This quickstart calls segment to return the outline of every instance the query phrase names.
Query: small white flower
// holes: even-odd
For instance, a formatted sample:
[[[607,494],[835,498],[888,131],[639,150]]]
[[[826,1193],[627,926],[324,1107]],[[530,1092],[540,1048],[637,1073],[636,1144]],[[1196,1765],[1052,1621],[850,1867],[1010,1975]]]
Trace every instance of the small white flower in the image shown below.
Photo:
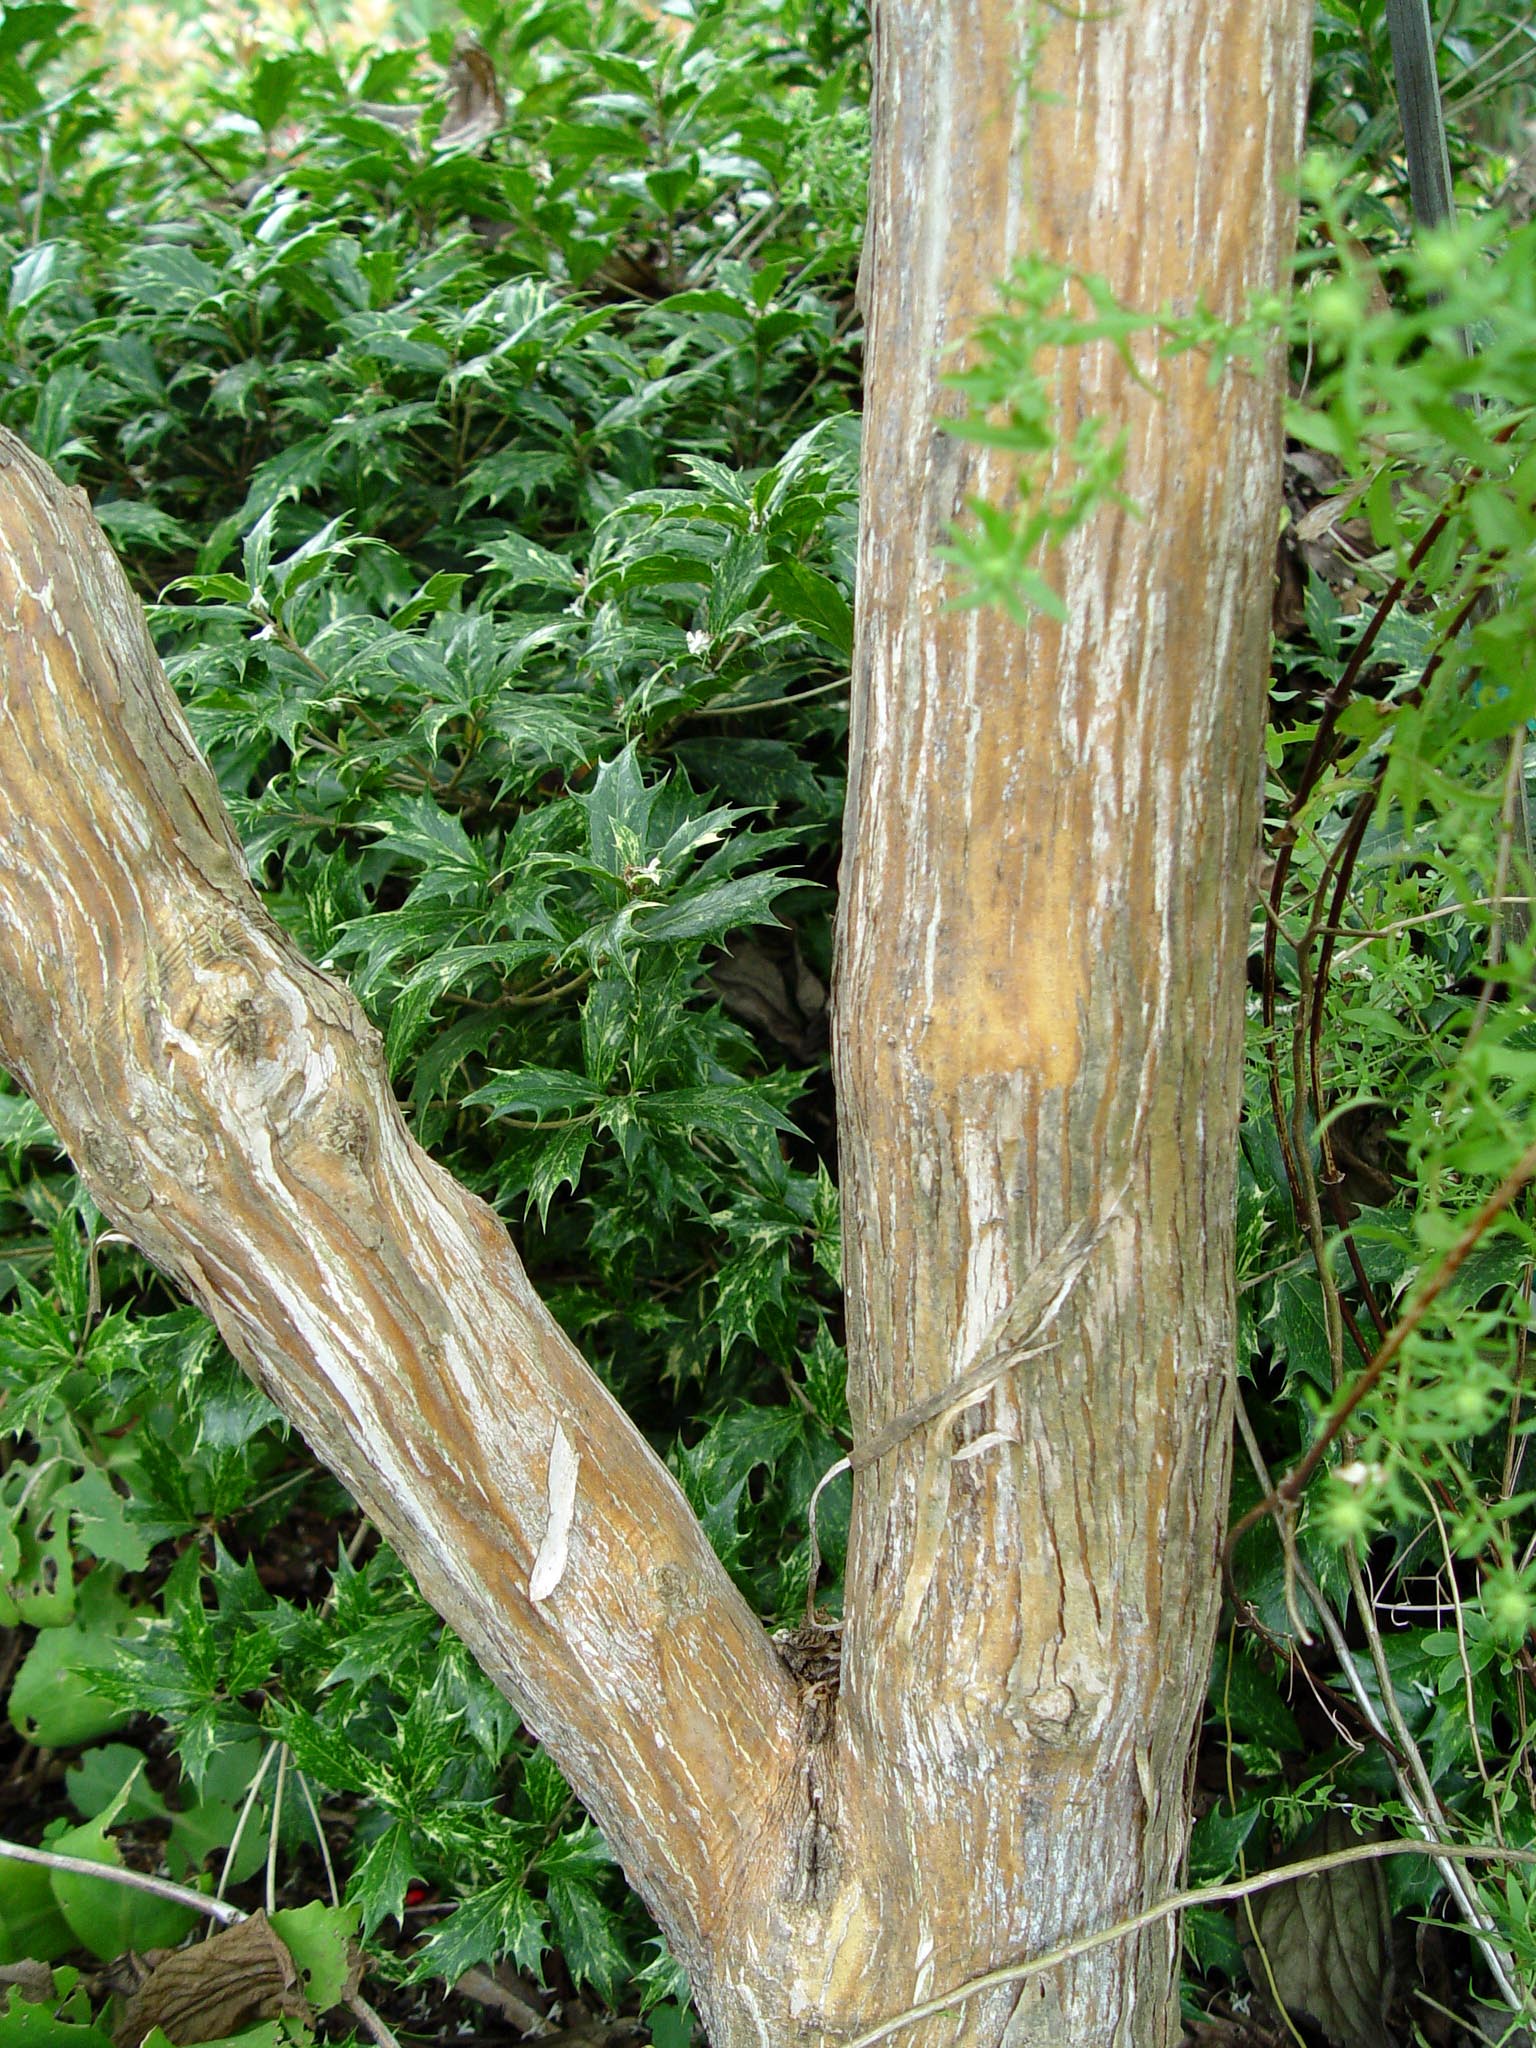
[[[686,643],[689,654],[698,659],[702,659],[709,653],[712,643],[711,636],[706,630],[690,630],[686,636]]]
[[[1341,1483],[1358,1488],[1366,1485],[1379,1483],[1384,1476],[1382,1466],[1377,1462],[1368,1463],[1358,1460],[1338,1468],[1335,1476]]]

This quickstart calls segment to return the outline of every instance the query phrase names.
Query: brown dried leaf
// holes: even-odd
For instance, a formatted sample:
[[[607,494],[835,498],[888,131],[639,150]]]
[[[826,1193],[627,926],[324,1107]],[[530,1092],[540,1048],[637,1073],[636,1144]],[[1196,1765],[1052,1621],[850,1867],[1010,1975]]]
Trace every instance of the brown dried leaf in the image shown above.
[[[1355,512],[1361,488],[1348,482],[1337,460],[1316,450],[1294,447],[1285,451],[1284,494],[1289,518],[1281,537],[1282,580],[1288,576],[1295,584],[1294,592],[1286,592],[1276,628],[1290,637],[1299,637],[1305,625],[1302,570],[1309,570],[1333,588],[1348,613],[1359,609],[1358,566],[1373,550],[1369,521]]]
[[[413,136],[424,110],[420,105],[383,103],[361,100],[355,103],[355,111],[366,115],[382,124]]]
[[[16,1988],[28,2003],[47,2003],[55,1999],[54,1973],[50,1965],[31,1959],[23,1959],[0,1967],[0,1989]]]
[[[1349,516],[1367,486],[1366,482],[1358,482],[1336,494],[1318,500],[1296,521],[1297,538],[1304,543],[1312,543],[1335,531]]]
[[[1189,2021],[1179,2048],[1276,2048],[1276,2036],[1271,2030],[1251,2020],[1235,2020],[1209,2015]]]
[[[1362,1207],[1376,1207],[1388,1205],[1397,1196],[1400,1175],[1406,1172],[1406,1155],[1391,1115],[1377,1105],[1364,1105],[1343,1111],[1328,1131],[1328,1150],[1350,1221]]]
[[[452,1987],[456,1994],[492,2008],[517,2027],[523,2037],[536,2038],[555,2035],[557,2028],[516,1989],[502,1981],[500,1974],[477,1968],[466,1972]]]
[[[1334,2048],[1394,2048],[1383,2017],[1392,1991],[1393,1941],[1387,1893],[1380,1862],[1359,1862],[1274,1888],[1254,1902],[1254,1919],[1263,1955],[1251,1950],[1247,1957],[1253,1983],[1267,2000],[1271,1986],[1291,2019],[1313,2022]],[[1331,1813],[1297,1853],[1310,1857],[1358,1845],[1360,1839],[1343,1812]]]
[[[185,1949],[171,1952],[151,1971],[129,2001],[113,2036],[117,2048],[136,2048],[156,2025],[174,2045],[217,2040],[259,2021],[286,2016],[305,2018],[306,2005],[293,1959],[260,1910],[247,1919]]]
[[[813,1059],[826,1046],[828,990],[803,959],[792,928],[734,940],[709,970],[709,982],[728,1011],[761,1029],[800,1058]]]

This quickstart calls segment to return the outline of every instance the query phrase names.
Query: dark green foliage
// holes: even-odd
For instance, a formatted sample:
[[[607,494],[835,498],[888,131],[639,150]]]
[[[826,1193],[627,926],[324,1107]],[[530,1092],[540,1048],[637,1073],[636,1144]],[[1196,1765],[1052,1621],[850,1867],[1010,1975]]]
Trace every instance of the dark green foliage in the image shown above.
[[[1243,1399],[1271,1478],[1321,1459],[1285,1538],[1266,1515],[1232,1552],[1233,1618],[1249,1639],[1218,1662],[1210,1697],[1228,1797],[1203,1826],[1210,1870],[1267,1860],[1326,1817],[1312,1845],[1344,1846],[1347,1810],[1406,1835],[1532,1846],[1529,1646],[1536,1607],[1525,1395],[1533,1231],[1530,1103],[1532,646],[1536,641],[1532,426],[1536,411],[1536,231],[1486,210],[1504,164],[1475,128],[1455,131],[1460,226],[1407,243],[1404,199],[1375,154],[1395,131],[1377,119],[1353,137],[1355,176],[1319,159],[1307,171],[1287,487],[1294,537],[1287,544],[1271,727],[1264,920],[1254,928],[1252,1076],[1240,1199]],[[1344,1874],[1304,1912],[1288,1889],[1239,1933],[1263,1996],[1312,2015],[1328,2041],[1379,2038],[1392,1945],[1376,1895]],[[1480,1866],[1455,1904],[1427,1860],[1388,1863],[1382,1901],[1407,1914],[1435,1901],[1462,1929],[1475,1917],[1488,1939],[1476,1949],[1457,1933],[1438,1950],[1441,1991],[1477,1980],[1516,2002],[1536,1996],[1526,1889],[1519,1868]],[[1463,57],[1529,32],[1496,9],[1464,9],[1443,47]],[[1263,1491],[1241,1443],[1233,1509],[1248,1517]],[[1373,20],[1352,61],[1361,81],[1382,55]],[[1420,1979],[1410,1973],[1389,2016],[1406,2027]],[[1365,1984],[1371,2020],[1346,2019]],[[1319,90],[1332,90],[1327,22]],[[1328,127],[1354,118],[1334,102]]]
[[[859,320],[853,302],[865,161],[863,20],[840,0],[710,0],[686,21],[583,0],[466,8],[508,105],[493,134],[442,135],[450,33],[345,74],[324,48],[267,48],[231,71],[183,134],[124,125],[67,8],[0,7],[0,416],[90,492],[136,583],[275,913],[368,1004],[416,1134],[509,1218],[540,1291],[671,1464],[736,1581],[770,1624],[803,1608],[810,1491],[847,1443],[825,1010],[852,630]],[[1319,7],[1313,137],[1333,154],[1308,177],[1295,308],[1259,307],[1245,329],[1117,305],[1102,283],[1025,266],[967,376],[981,431],[1043,467],[1058,443],[1035,351],[1144,335],[1237,358],[1290,319],[1293,407],[1267,790],[1271,901],[1253,928],[1250,1091],[1239,1196],[1238,1368],[1255,1447],[1276,1479],[1338,1426],[1285,1542],[1264,1516],[1238,1538],[1202,1762],[1194,1879],[1268,1863],[1349,1808],[1408,1832],[1407,1744],[1455,1835],[1531,1844],[1532,1495],[1525,1469],[1532,1216],[1528,1186],[1479,1227],[1535,1130],[1523,736],[1536,712],[1532,417],[1536,409],[1536,233],[1492,213],[1531,108],[1526,10],[1461,0],[1434,9],[1463,231],[1412,248],[1382,0]],[[544,1754],[215,1339],[102,1224],[21,1098],[0,1095],[0,1391],[12,1453],[0,1481],[0,1619],[30,1632],[9,1699],[17,1731],[75,1754],[52,1831],[153,1846],[168,1868],[323,1901],[330,1855],[381,1982],[422,1989],[504,1956],[560,1993],[648,2009],[663,2048],[688,2039],[687,1991]],[[1026,516],[987,508],[952,544],[979,597],[1026,613],[1056,603],[1049,549],[1117,490],[1115,436],[1091,420]],[[71,1904],[0,1865],[0,1943],[55,1960],[104,1909],[99,1880]],[[1378,1894],[1353,1887],[1295,1967],[1277,1900],[1278,1989],[1326,1950],[1334,1976],[1386,1983]],[[1200,2006],[1264,1973],[1247,1916],[1206,1910],[1185,1922]],[[1530,1886],[1506,1866],[1476,1880],[1501,1953],[1536,1980]],[[1343,1426],[1337,1420],[1384,1335],[1469,1230],[1476,1243]],[[840,1480],[819,1503],[823,1605],[836,1610],[849,1495]],[[1434,1865],[1405,1857],[1385,1867],[1398,1913],[1446,1905]],[[1468,2001],[1490,1982],[1456,1936],[1440,1988]],[[1233,1522],[1264,1497],[1240,1445]],[[55,2027],[94,2044],[79,2000]]]
[[[118,132],[65,9],[39,4],[0,15],[0,93],[12,126],[0,189],[0,253],[9,286],[0,416],[87,491],[153,611],[154,629],[277,916],[364,998],[417,1135],[506,1214],[546,1298],[674,1466],[741,1584],[772,1624],[804,1603],[809,1492],[842,1447],[837,1228],[823,1017],[842,782],[857,469],[855,265],[862,206],[861,23],[828,7],[711,6],[690,26],[559,0],[521,16],[471,9],[509,110],[490,138],[437,142],[447,48],[382,54],[356,79],[311,47],[259,53],[184,133]],[[236,1762],[255,1804],[234,1862],[270,1860],[300,1898],[322,1883],[314,1811],[323,1798],[352,1815],[340,1874],[385,1973],[452,1979],[503,1954],[618,2002],[640,1961],[644,1923],[544,1755],[195,1316],[117,1245],[59,1167],[31,1110],[0,1101],[7,1289],[0,1362],[15,1459],[0,1487],[0,1565],[15,1615],[63,1645],[87,1600],[113,1599],[93,1628],[88,1721],[54,1739],[171,1741],[192,1804]],[[654,1962],[639,1992],[677,2040],[686,1988]],[[832,1602],[847,1507],[835,1489],[820,1518]],[[196,1839],[218,1862],[235,1843],[235,1809]]]

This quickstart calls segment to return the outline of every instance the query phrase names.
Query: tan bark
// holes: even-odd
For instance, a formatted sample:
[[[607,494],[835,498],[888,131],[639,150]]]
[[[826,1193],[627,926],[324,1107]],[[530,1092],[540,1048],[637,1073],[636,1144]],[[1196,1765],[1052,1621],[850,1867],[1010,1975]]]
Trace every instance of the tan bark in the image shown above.
[[[797,1722],[788,1674],[720,1566],[677,1487],[538,1301],[499,1220],[413,1144],[393,1103],[374,1032],[349,992],[311,966],[259,906],[212,774],[196,752],[133,598],[81,492],[67,492],[17,440],[0,440],[0,1056],[45,1110],[103,1210],[213,1317],[230,1348],[350,1488],[569,1775],[643,1890],[662,1899],[682,1952],[696,1959],[729,1913],[738,1862],[752,1845],[743,1822],[794,1775]],[[551,1462],[576,1460],[568,1545],[552,1529]],[[529,1597],[541,1551],[548,1597]]]
[[[1156,0],[1099,10],[900,3],[878,9],[860,621],[836,1035],[855,1433],[932,1394],[985,1348],[1045,1250],[1075,1223],[1112,1222],[1051,1334],[1058,1341],[950,1427],[950,1440],[1008,1437],[951,1468],[949,1511],[932,1551],[933,1432],[894,1452],[856,1495],[842,1705],[845,1742],[886,1831],[883,1867],[911,1876],[885,1910],[900,1936],[871,1944],[882,1980],[920,1990],[977,1973],[998,1952],[1035,1953],[1172,1887],[1185,1843],[1183,1769],[1207,1671],[1227,1473],[1231,1242],[1244,963],[1280,441],[1277,382],[1142,354],[1156,398],[1108,350],[1078,350],[1051,366],[1065,424],[1097,415],[1128,436],[1125,488],[1146,516],[1101,510],[1052,567],[1071,622],[1019,631],[996,611],[956,611],[935,548],[967,497],[1006,499],[1006,463],[931,428],[958,404],[939,377],[1013,259],[1030,250],[1105,276],[1125,304],[1235,314],[1283,275],[1294,232],[1284,181],[1298,143],[1310,14],[1303,0]],[[924,2040],[1154,2044],[1170,2039],[1174,1933],[1167,1925],[1032,1985],[1003,2033],[1011,1992]],[[919,1927],[939,1946],[930,1965],[894,1951]]]
[[[1209,1648],[1225,1470],[1233,1159],[1246,895],[1278,457],[1275,380],[1160,368],[1158,401],[1097,353],[1056,366],[1065,412],[1123,423],[1142,521],[1101,513],[1057,565],[1072,623],[1020,631],[995,614],[952,612],[935,552],[966,495],[1006,489],[1001,466],[934,432],[941,364],[1019,251],[1034,246],[1103,273],[1130,302],[1236,309],[1283,269],[1306,40],[1305,0],[1154,0],[1101,13],[888,0],[878,9],[869,368],[854,759],[837,1022],[855,1430],[865,1447],[896,1422],[900,1441],[857,1471],[842,1697],[830,1721],[743,1607],[670,1479],[537,1302],[501,1224],[411,1143],[356,1003],[297,954],[252,897],[232,830],[89,509],[8,436],[0,449],[0,1054],[49,1114],[105,1211],[212,1313],[232,1348],[353,1490],[570,1776],[688,1965],[716,2048],[830,2044],[919,1998],[1116,1918],[1172,1886],[1185,1838],[1184,1766]],[[1172,1928],[906,2030],[905,2044],[1166,2045],[1172,2033]],[[1039,1357],[1016,1362],[957,1416],[900,1424],[1036,1319],[1040,1261],[1074,1229],[1087,1250]]]

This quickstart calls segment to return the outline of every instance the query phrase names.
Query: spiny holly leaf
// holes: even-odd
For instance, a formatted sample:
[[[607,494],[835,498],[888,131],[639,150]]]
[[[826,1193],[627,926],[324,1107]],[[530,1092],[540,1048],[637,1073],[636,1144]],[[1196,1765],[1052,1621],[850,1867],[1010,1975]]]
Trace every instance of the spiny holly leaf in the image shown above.
[[[436,1976],[452,1983],[468,1970],[510,1956],[519,1967],[540,1976],[548,1917],[518,1878],[510,1876],[463,1901],[424,1945],[408,1976],[412,1983]]]
[[[370,1936],[383,1920],[401,1918],[409,1884],[419,1873],[410,1827],[398,1819],[388,1824],[373,1840],[354,1869],[348,1887],[348,1899],[360,1909],[363,1936]]]
[[[547,1224],[550,1204],[562,1188],[576,1191],[585,1160],[595,1135],[589,1127],[579,1125],[558,1132],[540,1150],[526,1184],[528,1205],[538,1212],[541,1225]]]
[[[618,1937],[614,1914],[585,1882],[559,1875],[547,1878],[547,1895],[559,1948],[576,1981],[590,1983],[605,2001],[611,2003],[631,1972],[631,1961]]]
[[[389,848],[405,862],[422,870],[415,892],[426,902],[447,893],[479,892],[490,877],[485,851],[470,838],[461,822],[429,798],[398,797],[382,808],[370,822]]]
[[[769,872],[717,882],[706,882],[678,889],[668,903],[642,906],[635,915],[632,928],[637,938],[649,943],[720,940],[744,925],[775,923],[772,906],[790,884],[781,874]]]
[[[731,1411],[714,1423],[694,1450],[686,1454],[692,1474],[708,1499],[722,1499],[739,1486],[756,1468],[772,1465],[803,1432],[802,1416],[794,1408],[747,1407]]]
[[[579,587],[579,577],[575,564],[567,558],[514,531],[487,543],[477,550],[477,555],[501,573],[508,588],[529,587],[571,591]]]
[[[1233,1655],[1226,1644],[1218,1645],[1208,1692],[1212,1711],[1230,1729],[1235,1737],[1265,1743],[1279,1750],[1300,1750],[1303,1746],[1300,1729],[1291,1710],[1282,1699],[1273,1679],[1262,1669],[1255,1653],[1244,1644]]]
[[[486,1106],[499,1115],[538,1119],[586,1115],[601,1096],[584,1075],[535,1067],[524,1067],[513,1072],[495,1074],[483,1087],[463,1097],[467,1106]]]

